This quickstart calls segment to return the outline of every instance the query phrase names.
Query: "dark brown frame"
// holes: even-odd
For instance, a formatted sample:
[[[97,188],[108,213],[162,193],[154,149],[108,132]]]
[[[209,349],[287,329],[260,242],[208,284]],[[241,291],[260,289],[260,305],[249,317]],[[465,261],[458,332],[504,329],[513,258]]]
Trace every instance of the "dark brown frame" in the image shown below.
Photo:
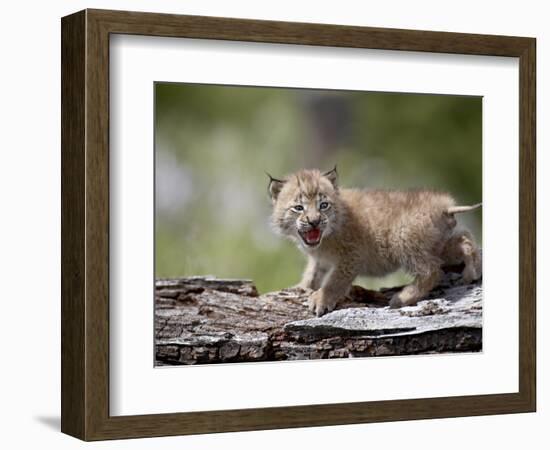
[[[93,440],[222,432],[495,414],[536,411],[536,324],[535,258],[536,228],[535,185],[535,64],[536,42],[534,38],[482,35],[344,26],[99,10],[86,10],[62,18],[62,375],[62,407],[61,428],[63,432],[85,440]],[[324,46],[519,57],[520,85],[520,134],[519,147],[520,169],[519,354],[519,393],[281,407],[254,409],[127,416],[109,416],[109,57],[109,35],[114,33]]]

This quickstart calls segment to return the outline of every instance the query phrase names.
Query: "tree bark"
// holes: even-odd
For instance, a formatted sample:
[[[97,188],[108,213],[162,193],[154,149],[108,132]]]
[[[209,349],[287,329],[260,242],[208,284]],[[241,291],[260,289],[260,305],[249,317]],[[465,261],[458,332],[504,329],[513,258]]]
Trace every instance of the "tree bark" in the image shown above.
[[[480,351],[482,346],[482,287],[480,281],[469,285],[460,285],[458,273],[449,270],[439,286],[431,292],[428,298],[415,306],[389,310],[389,300],[397,288],[374,291],[355,286],[336,311],[319,318],[308,311],[307,300],[312,291],[295,288],[259,295],[251,280],[231,280],[202,277],[157,280],[155,314],[156,365],[175,365],[358,357]]]

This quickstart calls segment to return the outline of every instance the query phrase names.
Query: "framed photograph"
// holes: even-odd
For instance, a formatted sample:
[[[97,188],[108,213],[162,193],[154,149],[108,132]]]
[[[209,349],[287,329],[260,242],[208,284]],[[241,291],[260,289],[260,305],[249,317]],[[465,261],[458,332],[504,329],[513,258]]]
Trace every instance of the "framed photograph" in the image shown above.
[[[85,440],[115,439],[526,412],[536,409],[535,174],[535,38],[528,38],[85,9],[62,20],[62,431]]]

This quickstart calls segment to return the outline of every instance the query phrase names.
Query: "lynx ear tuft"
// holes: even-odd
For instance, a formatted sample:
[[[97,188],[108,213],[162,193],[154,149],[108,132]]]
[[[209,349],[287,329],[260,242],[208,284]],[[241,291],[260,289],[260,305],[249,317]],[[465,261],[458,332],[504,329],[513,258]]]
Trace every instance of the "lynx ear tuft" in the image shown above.
[[[273,177],[268,173],[266,171],[266,175],[270,178],[269,179],[268,191],[272,200],[272,201],[276,201],[281,190],[284,185],[285,181],[284,180],[280,180]]]
[[[335,165],[333,169],[323,174],[323,176],[327,178],[332,184],[336,189],[337,187],[337,178],[338,180],[337,166]]]

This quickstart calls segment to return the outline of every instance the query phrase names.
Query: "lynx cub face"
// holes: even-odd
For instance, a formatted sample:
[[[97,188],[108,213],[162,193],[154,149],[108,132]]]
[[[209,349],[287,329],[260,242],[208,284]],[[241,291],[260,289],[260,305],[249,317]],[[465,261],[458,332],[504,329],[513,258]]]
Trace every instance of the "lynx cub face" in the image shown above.
[[[323,175],[318,171],[305,171],[283,180],[278,180],[271,178],[269,189],[273,203],[273,213],[272,218],[275,228],[282,234],[291,239],[305,249],[313,249],[321,245],[323,238],[331,234],[338,225],[339,198],[336,183],[336,171],[334,170]]]
[[[456,226],[455,214],[471,211],[481,205],[456,206],[453,198],[448,193],[425,190],[399,191],[340,189],[337,184],[337,173],[335,169],[325,173],[315,170],[303,170],[279,180],[270,177],[269,190],[273,205],[272,222],[276,231],[295,242],[309,258],[299,286],[315,290],[309,301],[309,308],[319,316],[334,309],[339,301],[345,296],[358,275],[383,276],[402,268],[414,277],[414,282],[406,286],[391,299],[390,308],[413,305],[438,284],[442,273],[441,265],[464,263],[463,280],[468,283],[481,277],[481,253],[471,233]]]

